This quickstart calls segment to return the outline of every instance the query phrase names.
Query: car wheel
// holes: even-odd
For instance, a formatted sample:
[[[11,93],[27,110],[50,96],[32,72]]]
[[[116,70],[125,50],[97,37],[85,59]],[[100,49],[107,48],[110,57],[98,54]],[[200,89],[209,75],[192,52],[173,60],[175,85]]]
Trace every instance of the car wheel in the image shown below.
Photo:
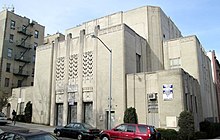
[[[100,139],[103,140],[108,140],[110,139],[106,136],[104,136]]]
[[[61,132],[59,131],[57,131],[56,135],[57,137],[61,136]]]
[[[77,136],[77,140],[82,140],[83,138],[82,134],[80,134]]]

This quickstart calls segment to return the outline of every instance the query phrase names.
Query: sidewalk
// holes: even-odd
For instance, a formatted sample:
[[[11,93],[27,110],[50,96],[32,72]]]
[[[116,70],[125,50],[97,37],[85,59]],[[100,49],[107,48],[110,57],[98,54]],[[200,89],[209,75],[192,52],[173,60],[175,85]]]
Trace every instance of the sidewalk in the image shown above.
[[[54,130],[56,126],[50,126],[38,124],[28,123],[16,122],[15,126],[19,127],[21,127],[31,129],[35,129],[42,130],[48,132],[53,132],[53,130]],[[12,123],[7,124],[13,126],[14,126]]]

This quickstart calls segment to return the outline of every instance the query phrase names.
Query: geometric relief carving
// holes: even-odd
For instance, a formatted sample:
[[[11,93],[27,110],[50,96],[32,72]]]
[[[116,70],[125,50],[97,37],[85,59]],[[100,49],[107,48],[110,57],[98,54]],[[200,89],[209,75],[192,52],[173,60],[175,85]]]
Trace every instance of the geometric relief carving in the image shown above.
[[[69,57],[69,70],[68,77],[69,75],[68,79],[75,79],[75,81],[78,77],[78,55],[76,54],[72,55]]]
[[[86,80],[92,80],[93,78],[93,66],[94,62],[93,53],[92,51],[87,51],[89,52],[85,52],[83,55],[83,68],[82,66],[83,70],[83,78],[84,82]]]
[[[83,92],[83,102],[92,102],[93,100],[93,92]]]
[[[65,71],[65,64],[64,66],[65,62],[64,60],[66,59],[63,57],[61,57],[57,59],[56,62],[56,81],[63,80],[64,79]]]
[[[64,90],[64,80],[59,80],[61,81],[56,81],[56,85],[55,90],[58,92],[63,92]]]
[[[63,94],[58,94],[60,95],[56,95],[56,103],[63,103]]]

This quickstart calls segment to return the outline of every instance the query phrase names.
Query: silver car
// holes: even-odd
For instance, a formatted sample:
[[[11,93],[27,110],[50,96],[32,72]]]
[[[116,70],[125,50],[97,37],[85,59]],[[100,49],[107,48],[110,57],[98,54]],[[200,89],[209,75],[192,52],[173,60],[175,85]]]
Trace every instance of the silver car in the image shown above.
[[[0,124],[4,124],[3,125],[7,124],[8,121],[4,113],[0,112]]]

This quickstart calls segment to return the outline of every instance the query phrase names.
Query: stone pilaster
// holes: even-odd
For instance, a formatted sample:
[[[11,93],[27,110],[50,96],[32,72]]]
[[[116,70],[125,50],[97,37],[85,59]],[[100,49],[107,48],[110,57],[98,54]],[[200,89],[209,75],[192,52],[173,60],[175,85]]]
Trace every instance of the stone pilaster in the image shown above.
[[[78,75],[79,78],[78,83],[78,95],[77,110],[77,120],[78,122],[82,122],[83,120],[83,94],[82,88],[83,86],[82,87],[83,82],[83,78],[82,74],[83,68],[82,69],[83,65],[82,58],[83,54],[83,50],[85,41],[85,30],[81,30],[80,33],[80,41],[79,54],[79,58],[78,62],[79,60],[78,66],[79,64]]]
[[[55,124],[55,114],[56,98],[56,93],[55,89],[56,77],[55,79],[56,75],[56,62],[57,54],[58,42],[58,38],[56,39],[55,40],[54,44],[52,44],[52,53],[51,58],[52,56],[51,65],[52,63],[51,69],[51,73],[52,71],[51,76],[51,84],[50,88],[51,87],[50,91],[51,97],[50,112],[50,126],[54,126]]]
[[[63,103],[63,125],[64,127],[67,123],[68,111],[68,86],[69,80],[68,82],[69,77],[68,79],[69,63],[70,51],[70,47],[71,35],[69,34],[67,35],[66,46],[66,51],[65,66],[65,73],[64,84],[65,82],[64,87],[64,94],[63,98],[64,96]]]

